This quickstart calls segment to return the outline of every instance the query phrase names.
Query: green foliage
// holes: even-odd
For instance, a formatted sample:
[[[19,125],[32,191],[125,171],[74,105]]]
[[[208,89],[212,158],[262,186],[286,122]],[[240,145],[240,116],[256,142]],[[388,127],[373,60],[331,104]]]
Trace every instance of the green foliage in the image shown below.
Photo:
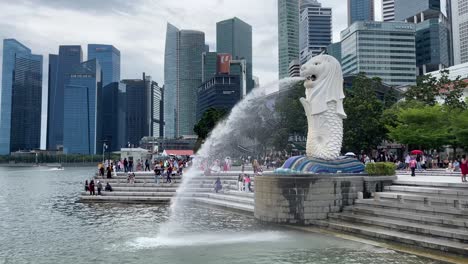
[[[367,152],[377,147],[386,137],[386,129],[381,118],[384,108],[384,103],[377,98],[375,91],[381,84],[381,80],[377,78],[373,79],[369,79],[364,74],[358,74],[353,82],[352,90],[345,90],[346,96],[344,103],[344,109],[348,117],[344,121],[343,152],[351,151],[359,154],[362,150]],[[390,97],[388,103],[390,105]]]
[[[370,163],[366,164],[365,170],[368,175],[373,176],[392,176],[396,174],[396,167],[394,163],[388,162],[379,162],[377,163]]]
[[[437,104],[437,98],[444,100],[444,105],[445,105],[453,109],[466,109],[467,105],[465,101],[461,100],[463,95],[463,91],[468,85],[465,81],[463,81],[459,75],[455,80],[449,79],[449,70],[442,70],[440,79],[429,75],[418,76],[416,85],[410,87],[405,94],[405,99],[408,101],[418,101],[430,106],[433,106]]]
[[[288,149],[288,135],[295,134],[307,136],[307,119],[304,113],[304,110],[299,100],[301,97],[305,97],[305,90],[302,82],[299,82],[291,89],[278,97],[275,105],[275,109],[278,116],[278,121],[275,126],[277,127],[270,136],[272,138],[271,143],[275,149],[280,150]]]
[[[194,127],[194,131],[197,135],[200,140],[203,140],[207,138],[209,134],[214,128],[218,122],[222,120],[227,114],[227,110],[223,109],[210,108],[205,112],[200,120]]]
[[[453,136],[455,136],[457,140],[457,143],[461,146],[468,148],[468,110],[466,110],[460,112],[452,118],[452,128]]]

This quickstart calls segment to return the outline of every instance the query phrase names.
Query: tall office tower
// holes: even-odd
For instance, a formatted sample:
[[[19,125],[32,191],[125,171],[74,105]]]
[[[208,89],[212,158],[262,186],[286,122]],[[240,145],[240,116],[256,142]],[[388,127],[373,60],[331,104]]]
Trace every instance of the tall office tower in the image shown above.
[[[142,79],[133,79],[121,80],[126,86],[126,97],[127,115],[126,119],[127,135],[127,145],[129,144],[133,146],[139,146],[140,140],[146,136],[152,136],[152,116],[151,118],[152,108],[151,77],[146,75],[143,73]]]
[[[163,87],[160,87],[157,82],[153,81],[152,80],[151,85],[151,114],[152,121],[151,123],[152,129],[151,136],[163,138],[164,136],[164,104],[163,106],[164,94]]]
[[[113,82],[103,87],[102,98],[103,113],[102,126],[102,141],[108,146],[107,151],[118,151],[127,145],[126,107],[126,85],[121,82]]]
[[[413,0],[409,1],[405,0],[394,0],[395,12],[395,21],[404,21],[412,16],[418,16],[416,15],[423,12],[432,13],[441,13],[441,7],[440,0]]]
[[[204,82],[210,79],[216,75],[217,73],[217,63],[218,53],[216,52],[204,52],[202,55],[202,71],[203,73],[202,82]]]
[[[396,20],[395,19],[395,0],[382,0],[382,17],[384,22],[388,22]]]
[[[279,78],[281,79],[289,76],[288,72],[290,62],[299,58],[299,0],[278,0],[278,46],[279,68]]]
[[[168,23],[166,35],[165,58],[164,72],[165,80],[164,120],[165,122],[165,137],[170,138],[176,138],[185,135],[194,135],[193,129],[196,122],[196,93],[197,89],[202,82],[202,54],[206,51],[205,40],[205,36],[203,32],[191,30],[180,30],[174,26]]]
[[[252,28],[253,27],[235,16],[234,18],[218,22],[216,25],[217,29],[217,52],[231,54],[233,59],[236,60],[245,59],[247,63],[247,93],[249,93],[254,87],[252,71],[253,64],[252,55]]]
[[[403,14],[409,15],[404,19],[406,22],[416,24],[416,56],[418,71],[418,75],[423,75],[429,72],[437,71],[450,66],[451,62],[450,27],[447,17],[441,12],[439,0],[434,1],[430,0],[409,2],[402,2],[399,0],[395,1],[396,11],[396,16]],[[412,10],[416,13],[409,13],[409,10]],[[410,2],[412,6],[408,5]]]
[[[311,58],[322,53],[332,42],[332,9],[330,8],[322,7],[321,3],[314,1],[303,8],[300,18],[299,36],[300,42],[299,49],[300,47],[300,53],[299,57],[301,65]]]
[[[448,13],[452,14],[451,19],[452,34],[453,56],[453,64],[455,65],[468,62],[468,0],[450,0],[448,4],[449,5],[449,9]]]
[[[48,105],[47,124],[47,150],[58,150],[63,147],[64,115],[64,91],[65,87],[68,83],[70,74],[78,67],[80,66],[83,60],[83,55],[81,46],[77,45],[68,45],[64,46],[59,46],[59,55],[49,55]]]
[[[64,90],[64,100],[63,145],[63,152],[69,154],[80,154],[93,155],[102,153],[102,129],[103,125],[102,92],[102,83],[101,68],[96,59],[84,62],[70,70],[67,84]]]
[[[357,21],[374,21],[374,0],[348,0],[348,26]]]
[[[341,42],[335,42],[337,43],[333,43],[328,46],[327,49],[326,53],[334,57],[341,63],[342,50],[341,46]]]
[[[352,75],[360,73],[364,73],[369,77],[380,77],[384,83],[392,86],[396,86],[412,84],[416,84],[416,62],[415,33],[416,25],[403,22],[360,22],[355,23],[341,32],[342,58],[342,67],[344,75]]]
[[[113,82],[120,82],[120,71],[121,67],[120,56],[120,51],[112,45],[94,44],[88,44],[88,60],[97,59],[102,69],[103,87]]]
[[[43,60],[42,55],[36,55],[32,54],[30,49],[14,39],[4,39],[3,43],[2,86],[0,92],[0,155],[6,155],[12,152],[20,150],[31,150],[40,148],[41,128],[42,83],[42,66]]]

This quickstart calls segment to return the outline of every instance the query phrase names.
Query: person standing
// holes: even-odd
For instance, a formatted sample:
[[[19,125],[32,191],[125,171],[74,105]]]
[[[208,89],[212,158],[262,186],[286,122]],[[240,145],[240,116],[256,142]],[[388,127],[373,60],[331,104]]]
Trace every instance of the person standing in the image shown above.
[[[462,176],[462,182],[467,182],[466,175],[467,177],[468,171],[468,161],[466,157],[466,155],[463,155],[460,163],[460,167]]]
[[[112,170],[110,166],[108,167],[107,168],[107,179],[111,179],[112,177]]]
[[[405,168],[408,172],[410,168],[410,166],[409,166],[411,159],[411,157],[408,153],[405,158]]]
[[[415,171],[417,166],[417,162],[416,159],[411,159],[409,165],[409,166],[411,170],[411,176],[414,177],[415,177]]]
[[[124,168],[124,172],[127,173],[128,171],[128,163],[127,158],[124,158],[123,164]]]
[[[129,172],[133,172],[133,160],[131,159],[129,159],[128,164],[128,170]]]
[[[218,177],[215,183],[215,187],[214,188],[216,193],[218,193],[221,189],[222,191],[222,184],[220,178],[221,177]]]
[[[172,171],[172,166],[169,166],[167,169],[166,179],[166,183],[172,183],[171,177]]]
[[[95,191],[94,180],[91,180],[89,184],[89,189],[90,195],[95,195]]]
[[[242,191],[243,183],[243,174],[239,174],[238,179],[238,191],[242,192],[240,191]]]
[[[88,192],[89,190],[89,184],[87,179],[85,182],[85,192]]]
[[[102,187],[102,183],[99,181],[97,181],[97,185],[98,195],[101,195]]]
[[[150,171],[150,164],[147,158],[145,161],[145,170],[143,171]]]
[[[161,171],[159,167],[157,166],[156,165],[154,170],[155,176],[155,183],[159,185],[160,178],[161,174]]]

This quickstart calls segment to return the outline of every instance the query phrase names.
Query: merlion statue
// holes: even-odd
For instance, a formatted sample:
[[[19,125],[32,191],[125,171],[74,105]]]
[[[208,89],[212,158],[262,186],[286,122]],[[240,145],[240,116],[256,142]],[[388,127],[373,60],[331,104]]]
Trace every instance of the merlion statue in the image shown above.
[[[343,90],[343,79],[342,70],[340,64],[334,57],[327,55],[319,55],[314,57],[301,67],[301,77],[307,78],[304,83],[306,98],[301,98],[300,101],[304,108],[308,123],[308,130],[306,150],[307,157],[326,160],[336,160],[340,155],[343,137],[343,121],[346,117],[343,107],[343,100],[345,97]]]

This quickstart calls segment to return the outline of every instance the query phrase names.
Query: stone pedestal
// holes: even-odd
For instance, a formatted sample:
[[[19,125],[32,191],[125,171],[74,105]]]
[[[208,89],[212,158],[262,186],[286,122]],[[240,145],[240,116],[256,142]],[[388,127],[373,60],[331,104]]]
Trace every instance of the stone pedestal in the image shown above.
[[[266,174],[266,175],[255,177],[255,210],[254,214],[256,218],[263,221],[277,223],[300,224],[310,224],[315,220],[320,220],[327,219],[329,213],[334,213],[342,211],[343,207],[354,204],[354,200],[358,198],[358,192],[366,192],[365,187],[365,180],[366,176],[355,174],[328,174],[324,175],[316,174],[307,175],[303,174],[291,175]]]

